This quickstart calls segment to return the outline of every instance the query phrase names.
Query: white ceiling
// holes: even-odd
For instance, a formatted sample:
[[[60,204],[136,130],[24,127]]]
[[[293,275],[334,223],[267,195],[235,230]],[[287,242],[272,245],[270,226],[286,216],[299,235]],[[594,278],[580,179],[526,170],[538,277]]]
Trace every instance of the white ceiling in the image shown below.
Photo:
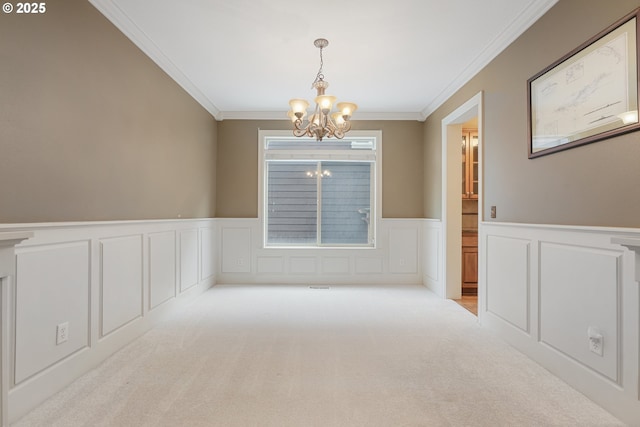
[[[403,0],[387,1],[363,0],[326,0],[313,2],[298,0],[88,0],[94,5],[218,120],[237,118],[286,119],[289,98],[305,98],[312,101],[315,93],[311,86],[319,67],[319,51],[312,43],[318,37],[328,38],[330,44],[323,50],[325,79],[331,85],[327,92],[338,97],[338,101],[353,101],[360,106],[353,119],[424,119],[548,10],[558,0]]]

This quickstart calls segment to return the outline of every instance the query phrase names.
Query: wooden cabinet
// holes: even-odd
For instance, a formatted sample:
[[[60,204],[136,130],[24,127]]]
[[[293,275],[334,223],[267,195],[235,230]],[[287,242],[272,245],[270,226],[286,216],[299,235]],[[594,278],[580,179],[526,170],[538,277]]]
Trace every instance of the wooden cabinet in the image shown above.
[[[478,269],[478,240],[477,233],[467,233],[462,235],[462,294],[471,295],[477,295]]]
[[[475,204],[475,220],[471,218],[475,223],[473,228],[477,229],[477,203],[479,186],[478,179],[479,174],[478,165],[478,145],[479,141],[477,129],[463,129],[462,134],[462,198],[468,200],[463,200],[463,223],[468,223],[469,213],[464,212],[464,206],[471,204]],[[478,269],[478,239],[477,232],[464,231],[462,237],[462,294],[471,295],[477,295]],[[467,224],[471,229],[470,224]]]
[[[465,198],[478,199],[478,194],[478,134],[477,130],[463,129],[462,140],[462,197]]]

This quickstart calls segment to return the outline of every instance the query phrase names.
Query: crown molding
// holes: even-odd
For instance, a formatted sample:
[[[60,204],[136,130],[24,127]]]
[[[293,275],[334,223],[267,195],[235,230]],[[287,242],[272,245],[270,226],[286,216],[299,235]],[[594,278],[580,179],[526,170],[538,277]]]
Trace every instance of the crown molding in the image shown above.
[[[216,119],[220,121],[225,120],[290,120],[286,115],[285,109],[281,111],[229,111],[221,112]],[[377,120],[375,121],[388,120],[410,120],[423,121],[419,112],[357,112],[352,121]]]
[[[147,34],[136,25],[113,0],[87,0],[100,12],[200,104],[218,121],[227,119],[266,120],[289,120],[283,112],[268,111],[264,112],[256,111],[252,112],[234,111],[223,112],[188,78],[176,64],[172,62]],[[502,32],[477,55],[458,75],[452,82],[448,85],[423,109],[418,113],[410,112],[378,113],[357,112],[357,120],[412,120],[423,121],[461,88],[553,6],[559,1],[557,0],[540,0],[531,2],[506,29]]]
[[[176,64],[172,62],[147,34],[142,31],[117,5],[113,0],[87,0],[140,49],[148,56],[166,73],[176,82],[192,97],[199,103],[215,118],[220,120],[221,112],[207,96],[197,88],[197,86],[185,75]]]
[[[531,1],[527,7],[523,9],[516,19],[490,43],[461,71],[459,75],[436,96],[433,101],[420,112],[421,120],[424,120],[477,74],[496,57],[548,11],[552,7],[560,0],[542,0],[540,1]]]

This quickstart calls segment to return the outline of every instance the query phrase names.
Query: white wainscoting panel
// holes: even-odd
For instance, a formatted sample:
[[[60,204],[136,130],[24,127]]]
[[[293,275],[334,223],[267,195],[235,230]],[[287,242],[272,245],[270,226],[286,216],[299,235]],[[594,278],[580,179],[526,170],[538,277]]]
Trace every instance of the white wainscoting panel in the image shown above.
[[[222,233],[222,273],[249,273],[251,270],[252,246],[251,234],[251,228],[238,228],[233,227],[229,228],[223,228]]]
[[[202,263],[202,279],[198,278],[201,257],[216,258],[215,219],[187,220],[126,221],[33,224],[0,224],[0,232],[30,233],[34,236],[15,247],[16,271],[9,297],[13,314],[3,328],[11,336],[9,366],[11,374],[8,401],[9,422],[13,422],[56,392],[60,390],[161,321],[168,319],[173,311],[181,309],[215,282],[216,259]],[[56,326],[68,322],[68,340],[56,346]],[[182,283],[192,285],[176,297],[177,278],[186,278]],[[204,245],[197,244],[201,235]]]
[[[191,230],[184,230],[180,232],[180,291],[183,292],[198,283],[198,264],[199,260],[198,245],[198,229],[193,229]]]
[[[619,383],[618,373],[619,343],[619,327],[621,311],[619,307],[620,289],[620,271],[622,252],[596,248],[541,242],[540,250],[540,340],[566,355],[606,376],[614,382]],[[587,338],[589,327],[603,336],[603,356],[590,352]]]
[[[89,345],[90,241],[81,241],[21,248],[16,250],[17,273],[16,278],[15,327],[15,379],[14,383],[18,384],[62,359]],[[57,324],[68,323],[68,341],[56,346]]]
[[[422,230],[417,226],[410,228],[401,228],[395,227],[389,229],[389,268],[391,273],[410,273],[415,274],[418,270],[418,240]]]
[[[284,271],[284,256],[258,256],[257,259],[257,274],[282,274]]]
[[[176,236],[174,231],[167,231],[169,232],[155,233],[150,234],[148,238],[149,254],[149,308],[152,309],[158,306],[164,302],[176,296]]]
[[[640,425],[640,298],[639,285],[634,279],[634,254],[626,248],[612,243],[612,239],[640,239],[640,229],[624,229],[599,227],[553,226],[483,222],[480,226],[479,238],[480,260],[479,294],[485,296],[486,304],[479,304],[479,316],[481,323],[494,331],[511,344],[606,409],[629,425]],[[602,337],[602,356],[590,350],[589,330]]]
[[[15,324],[15,313],[13,319],[11,311],[15,312],[15,290],[14,286],[16,275],[16,255],[15,246],[33,237],[34,233],[27,231],[11,231],[7,232],[0,230],[0,425],[9,426],[9,406],[8,394],[10,387],[14,386],[15,359],[15,347],[15,329],[11,326]]]
[[[291,274],[307,274],[314,275],[317,271],[317,261],[315,257],[293,256],[289,258],[289,270]]]
[[[101,249],[101,336],[105,336],[129,322],[142,316],[143,306],[142,302],[143,294],[142,235],[129,236],[104,239],[100,241]]]
[[[487,273],[488,277],[485,295],[487,310],[525,332],[529,333],[529,260],[530,240],[509,238],[497,236],[487,236]]]
[[[378,222],[376,247],[357,248],[353,247],[322,247],[314,248],[276,247],[265,247],[262,240],[263,232],[259,218],[247,219],[215,219],[218,226],[217,235],[222,236],[218,248],[220,254],[218,283],[297,283],[326,284],[329,280],[332,284],[411,283],[416,284],[423,283],[422,262],[422,236],[424,219],[383,219]],[[436,248],[435,258],[439,260]]]
[[[215,275],[216,257],[215,247],[216,249],[216,243],[215,228],[205,228],[200,230],[200,235],[201,247],[200,251],[201,255],[201,274],[200,276],[201,280],[210,278]]]
[[[422,239],[423,255],[422,259],[423,279],[423,284],[432,291],[443,298],[446,296],[446,288],[442,278],[442,264],[443,260],[442,251],[443,246],[442,237],[442,221],[429,219],[423,221],[423,232]]]
[[[350,260],[347,256],[336,257],[328,256],[322,258],[322,273],[330,275],[337,274],[350,274]]]
[[[365,275],[378,275],[383,273],[384,269],[384,263],[383,258],[377,257],[355,257],[355,268],[356,274]]]

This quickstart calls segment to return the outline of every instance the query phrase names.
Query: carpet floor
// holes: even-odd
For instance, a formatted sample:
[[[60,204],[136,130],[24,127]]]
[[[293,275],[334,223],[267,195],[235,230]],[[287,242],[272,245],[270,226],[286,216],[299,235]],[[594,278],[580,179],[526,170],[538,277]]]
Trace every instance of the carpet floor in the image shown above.
[[[218,286],[210,289],[184,311],[139,338],[15,423],[14,427],[41,426],[279,426],[494,426],[619,426],[623,423],[479,325],[476,317],[453,301],[441,300],[422,286],[335,286],[328,289],[313,289],[306,286]]]

